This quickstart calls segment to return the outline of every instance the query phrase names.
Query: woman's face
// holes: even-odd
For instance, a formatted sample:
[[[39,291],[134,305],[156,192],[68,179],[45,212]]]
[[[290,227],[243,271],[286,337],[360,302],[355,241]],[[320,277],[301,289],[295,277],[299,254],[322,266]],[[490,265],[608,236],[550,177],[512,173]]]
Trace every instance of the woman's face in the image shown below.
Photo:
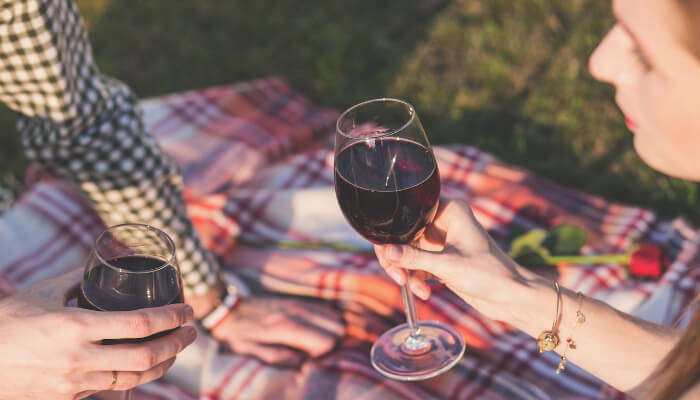
[[[613,0],[613,11],[618,22],[609,32],[592,55],[590,61],[590,71],[596,79],[614,84],[616,91],[616,102],[624,114],[629,128],[635,135],[634,142],[636,151],[647,164],[664,173],[690,180],[700,180],[700,63],[688,45],[690,39],[700,42],[700,37],[692,37],[691,16],[684,14],[678,4],[679,0]]]

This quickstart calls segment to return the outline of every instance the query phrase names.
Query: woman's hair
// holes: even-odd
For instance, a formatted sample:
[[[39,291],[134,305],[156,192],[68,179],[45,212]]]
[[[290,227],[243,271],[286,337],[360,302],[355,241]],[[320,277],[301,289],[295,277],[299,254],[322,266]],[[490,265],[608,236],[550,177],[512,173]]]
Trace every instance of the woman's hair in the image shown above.
[[[696,22],[700,20],[700,0],[675,0],[675,3],[679,6],[678,11],[683,20],[681,31],[681,41],[696,58],[700,59],[700,25]]]
[[[700,302],[697,298],[690,307],[695,309],[692,318],[679,342],[662,361],[654,374],[647,380],[648,392],[646,398],[657,400],[670,400],[678,398],[700,381]]]

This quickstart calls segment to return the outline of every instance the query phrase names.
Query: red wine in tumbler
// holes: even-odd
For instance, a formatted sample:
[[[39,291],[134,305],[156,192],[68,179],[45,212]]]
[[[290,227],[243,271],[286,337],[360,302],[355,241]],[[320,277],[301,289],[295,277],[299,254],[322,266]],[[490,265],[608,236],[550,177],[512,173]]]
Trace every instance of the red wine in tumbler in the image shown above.
[[[102,264],[97,266],[89,271],[82,284],[78,300],[78,307],[100,311],[127,311],[151,307],[157,307],[175,303],[183,303],[182,285],[177,269],[170,265],[163,266],[164,261],[155,257],[141,256],[128,256],[117,258],[109,261],[110,266]],[[103,340],[105,344],[140,342],[162,336],[173,330],[169,330],[141,339]],[[118,269],[134,272],[143,271],[156,271],[144,273],[139,279],[123,279],[124,275],[119,273]]]

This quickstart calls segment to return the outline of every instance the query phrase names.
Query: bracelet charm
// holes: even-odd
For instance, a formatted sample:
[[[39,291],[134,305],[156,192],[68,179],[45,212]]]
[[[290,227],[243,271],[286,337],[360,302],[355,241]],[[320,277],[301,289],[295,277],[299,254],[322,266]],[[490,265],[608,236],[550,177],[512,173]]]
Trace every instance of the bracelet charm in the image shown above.
[[[551,330],[544,331],[538,336],[537,341],[537,345],[540,353],[553,350],[558,346],[560,340],[557,334],[557,328],[559,320],[560,310],[561,296],[561,292],[558,283],[555,281],[553,281],[553,285],[556,291],[557,298],[556,299],[556,305],[555,318]]]
[[[539,352],[542,353],[545,351],[549,351],[553,350],[558,346],[559,342],[559,338],[556,334],[551,331],[545,331],[541,333],[537,340],[537,344],[539,349]]]

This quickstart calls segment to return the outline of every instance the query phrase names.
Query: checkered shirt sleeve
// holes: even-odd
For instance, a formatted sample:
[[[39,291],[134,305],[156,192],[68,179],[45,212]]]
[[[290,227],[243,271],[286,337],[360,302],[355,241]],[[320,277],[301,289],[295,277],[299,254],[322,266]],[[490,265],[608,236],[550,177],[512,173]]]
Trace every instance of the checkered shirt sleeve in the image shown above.
[[[145,129],[133,95],[126,85],[101,74],[94,62],[88,38],[76,6],[69,0],[0,0],[0,100],[20,114],[18,125],[27,156],[52,172],[74,182],[90,200],[107,226],[133,221],[145,223],[161,228],[172,236],[177,246],[177,256],[183,275],[185,296],[205,294],[217,281],[218,266],[211,253],[204,248],[187,214],[182,193],[182,179],[177,168]]]

